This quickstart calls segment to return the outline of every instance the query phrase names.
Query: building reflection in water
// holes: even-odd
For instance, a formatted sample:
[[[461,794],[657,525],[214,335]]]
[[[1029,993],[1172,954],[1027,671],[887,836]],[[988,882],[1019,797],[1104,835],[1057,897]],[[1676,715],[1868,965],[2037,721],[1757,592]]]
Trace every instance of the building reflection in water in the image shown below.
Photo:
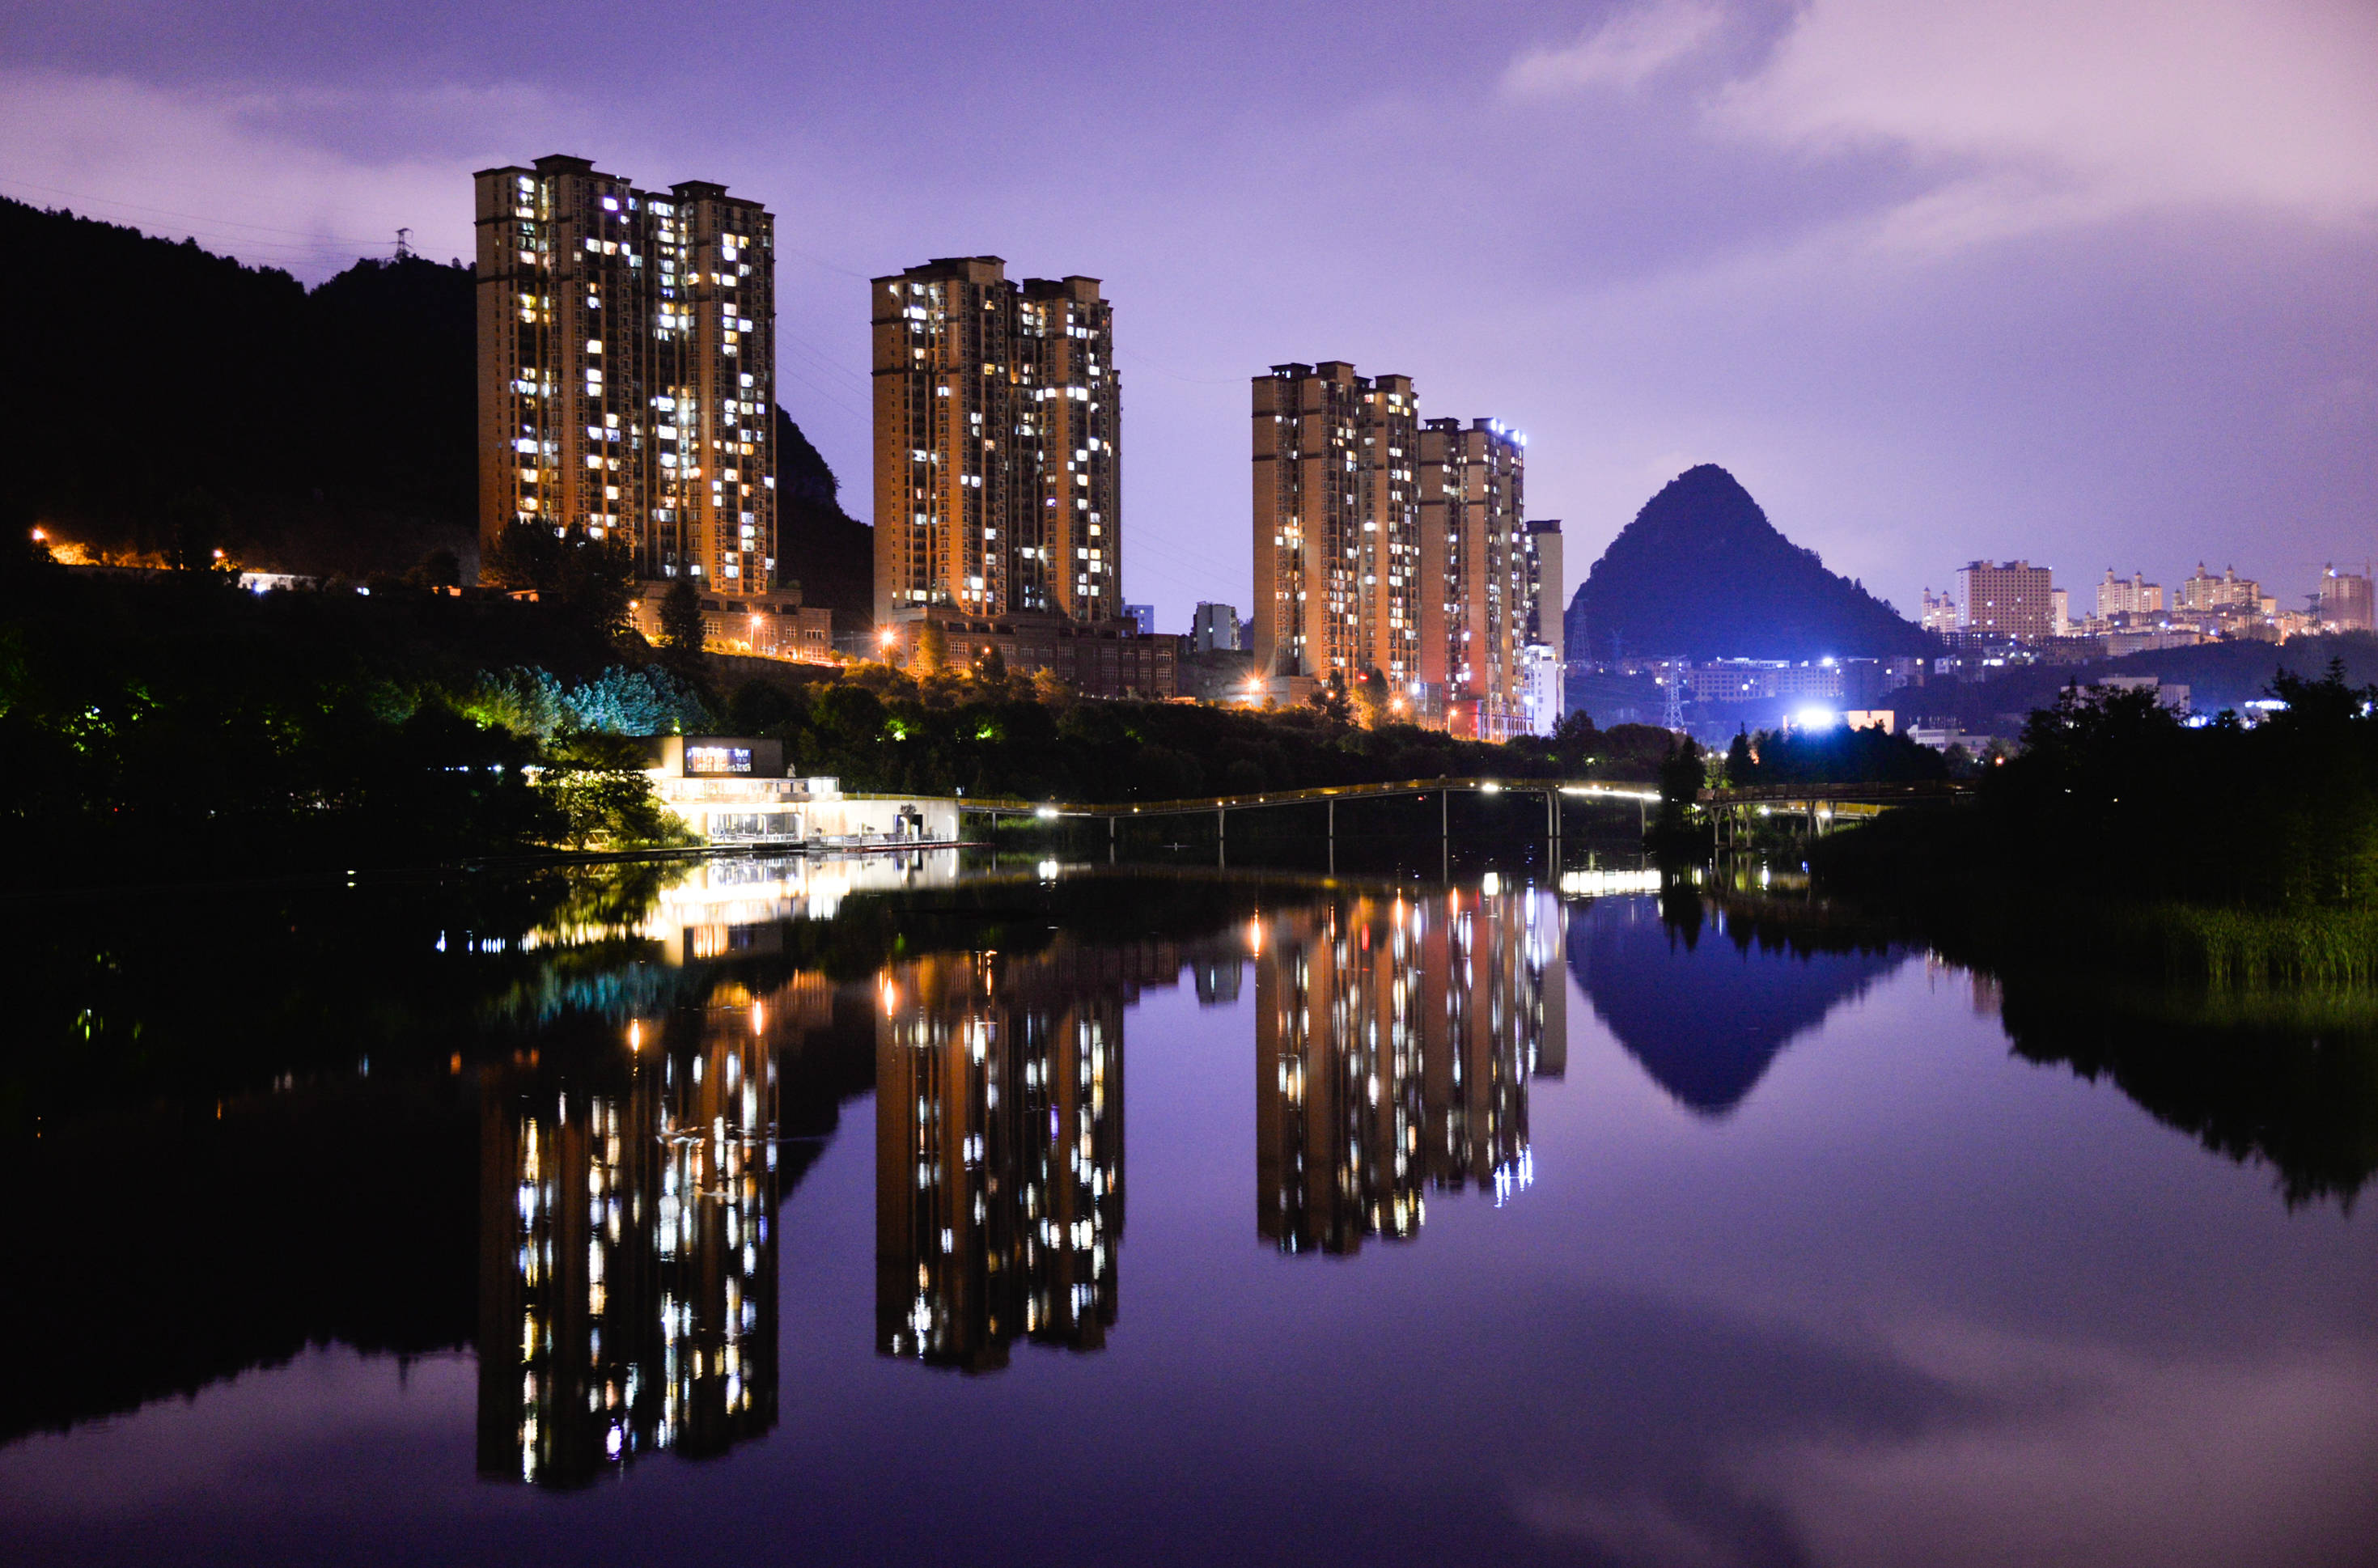
[[[981,952],[892,965],[878,976],[881,1008],[877,1057],[878,1350],[975,1373],[1003,1368],[1016,1337],[1082,1351],[1101,1349],[1119,1311],[1118,1254],[1123,1228],[1123,1017],[1143,985],[1177,985],[1184,956],[1175,943],[1087,947],[1064,939],[1031,957]]]
[[[1560,1076],[1566,1066],[1566,1016],[1558,935],[1544,901],[1524,891],[1503,892],[1490,878],[1485,889],[1412,898],[1363,898],[1255,919],[1243,931],[1256,971],[1258,1231],[1284,1252],[1354,1253],[1366,1237],[1408,1240],[1424,1223],[1426,1191],[1459,1191],[1473,1183],[1501,1204],[1533,1180],[1528,1133],[1529,1078]]]
[[[490,1074],[483,1094],[479,1466],[482,1474],[556,1486],[580,1485],[655,1448],[711,1454],[775,1426],[777,1406],[775,1244],[777,1079],[765,1002],[723,985],[707,1007],[627,1026],[627,1038],[583,1073],[539,1072],[533,1054]]]

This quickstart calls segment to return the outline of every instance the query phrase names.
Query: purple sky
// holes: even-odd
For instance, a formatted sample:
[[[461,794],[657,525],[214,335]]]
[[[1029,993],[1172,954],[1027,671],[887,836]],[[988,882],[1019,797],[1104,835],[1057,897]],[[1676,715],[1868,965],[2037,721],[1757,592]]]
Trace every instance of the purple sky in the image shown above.
[[[564,150],[649,183],[715,178],[765,199],[778,214],[782,396],[868,511],[865,277],[943,254],[997,252],[1017,275],[1097,274],[1118,303],[1118,365],[1125,378],[1126,592],[1178,629],[1198,598],[1248,603],[1246,378],[1277,360],[1336,358],[1414,377],[1427,415],[1499,416],[1530,432],[1530,512],[1567,520],[1571,585],[1657,485],[1697,461],[1733,469],[1786,533],[1907,609],[1975,555],[2046,560],[2080,599],[2108,565],[2175,582],[2204,557],[2300,603],[2324,561],[2378,555],[2378,13],[2369,0],[1804,0],[1318,5],[622,5],[18,0],[0,42],[0,191],[201,242],[317,281],[408,226],[429,255],[469,255],[469,170]]]

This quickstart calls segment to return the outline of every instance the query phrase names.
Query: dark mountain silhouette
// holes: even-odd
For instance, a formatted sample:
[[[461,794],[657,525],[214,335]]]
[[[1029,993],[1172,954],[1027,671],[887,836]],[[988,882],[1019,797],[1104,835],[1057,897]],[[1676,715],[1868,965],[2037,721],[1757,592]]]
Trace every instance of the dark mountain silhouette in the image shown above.
[[[872,621],[873,529],[849,516],[839,503],[837,476],[781,406],[776,411],[779,526],[778,580],[800,584],[805,604],[835,610],[838,630],[847,616],[860,627]]]
[[[0,382],[0,419],[21,459],[0,467],[0,528],[48,525],[59,538],[107,552],[165,555],[178,521],[196,513],[245,566],[324,575],[404,571],[440,548],[471,564],[476,554],[475,310],[472,268],[414,257],[362,260],[310,292],[291,276],[121,227],[0,197],[0,286],[38,305],[18,313]],[[802,582],[812,602],[866,613],[871,603],[871,532],[841,511],[832,470],[780,409],[781,576]]]
[[[1696,919],[1664,921],[1647,900],[1619,899],[1578,905],[1568,915],[1567,963],[1599,1018],[1651,1078],[1676,1101],[1704,1117],[1722,1119],[1743,1102],[1784,1047],[1905,961],[1903,953],[1806,952],[1752,945],[1747,924],[1738,933],[1704,930]]]
[[[1724,469],[1706,463],[1685,472],[1651,498],[1596,562],[1566,612],[1565,635],[1572,657],[1609,660],[1628,655],[1786,659],[1922,654],[1933,650],[1936,640],[1853,581],[1827,570],[1816,552],[1795,545],[1773,527],[1751,496]]]

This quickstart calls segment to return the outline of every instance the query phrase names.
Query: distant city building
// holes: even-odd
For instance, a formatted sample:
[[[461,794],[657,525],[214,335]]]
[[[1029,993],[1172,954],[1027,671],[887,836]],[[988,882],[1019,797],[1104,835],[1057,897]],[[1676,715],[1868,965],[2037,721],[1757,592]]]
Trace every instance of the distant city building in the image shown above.
[[[1945,593],[1935,595],[1928,586],[1923,592],[1921,623],[1925,630],[1944,635],[1958,630],[1961,623],[1956,604],[1952,597]]]
[[[2052,588],[2049,592],[2050,609],[2050,635],[2059,639],[2072,635],[2072,624],[2070,615],[2069,592],[2063,589]]]
[[[2021,560],[1995,564],[1976,559],[1958,571],[1958,593],[1962,603],[1959,629],[1967,633],[2032,641],[2052,636],[2051,569]]]
[[[1543,643],[1530,642],[1521,647],[1519,688],[1525,733],[1545,736],[1551,736],[1563,714],[1564,671],[1554,649]]]
[[[704,181],[644,191],[578,157],[555,156],[475,174],[480,536],[484,554],[515,523],[627,542],[645,580],[687,575],[737,592],[772,588],[776,560],[773,219],[764,208]]]
[[[2332,564],[2324,569],[2318,592],[2318,610],[2321,628],[2325,631],[2354,631],[2373,629],[2372,581],[2367,570],[2360,574],[2338,571]]]
[[[2117,658],[2138,652],[2165,651],[2200,645],[2207,640],[2204,633],[2193,628],[2151,627],[2141,629],[2108,632],[2103,640],[2103,652],[2108,658]]]
[[[2160,585],[2145,581],[2143,573],[2136,573],[2127,581],[2117,578],[2110,566],[2103,581],[2097,585],[2096,592],[2096,613],[2098,618],[2109,618],[2120,616],[2149,616],[2160,614],[2164,609],[2164,591]]]
[[[1816,664],[1794,664],[1777,661],[1726,660],[1697,664],[1682,670],[1678,676],[1683,693],[1696,702],[1724,702],[1774,700],[1840,699],[1845,694],[1843,666],[1831,661]]]
[[[1196,605],[1193,615],[1191,635],[1192,652],[1198,654],[1240,651],[1243,625],[1236,606],[1202,601]]]
[[[1451,418],[1426,420],[1420,437],[1420,562],[1424,592],[1421,605],[1420,679],[1441,691],[1447,726],[1457,735],[1500,741],[1527,729],[1527,713],[1519,688],[1521,652],[1538,615],[1524,525],[1524,437],[1495,420],[1478,418],[1467,425]]]
[[[2154,696],[2159,706],[2177,712],[2186,712],[2189,706],[2191,688],[2187,684],[2165,682],[2156,676],[2130,676],[2108,675],[2090,682],[2087,690],[2094,696],[2100,697],[2118,692],[2145,692]]]
[[[2263,594],[2257,581],[2239,579],[2231,567],[2220,577],[2212,576],[2201,561],[2195,573],[2182,582],[2179,592],[2177,607],[2183,610],[2211,612],[2237,612],[2254,616],[2262,613]]]
[[[1120,386],[1112,360],[1112,310],[1095,278],[1009,281],[1000,257],[944,258],[872,281],[875,605],[879,625],[940,609],[975,616],[1039,612],[1094,622],[1121,617]]]
[[[1153,604],[1126,604],[1123,608],[1124,616],[1135,624],[1141,636],[1153,637],[1156,631],[1155,624],[1156,613]]]
[[[1344,361],[1282,365],[1253,379],[1255,649],[1256,668],[1267,676],[1339,678],[1350,688],[1375,668],[1399,692],[1422,678],[1419,642],[1425,606],[1419,530],[1417,409],[1410,379],[1401,376],[1361,377]]]

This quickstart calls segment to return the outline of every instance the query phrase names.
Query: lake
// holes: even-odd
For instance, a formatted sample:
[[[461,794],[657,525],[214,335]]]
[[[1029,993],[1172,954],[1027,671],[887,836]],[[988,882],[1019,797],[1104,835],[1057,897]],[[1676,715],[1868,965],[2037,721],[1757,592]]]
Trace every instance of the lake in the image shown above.
[[[2166,997],[2062,976],[1978,976],[1756,882],[1663,881],[1624,862],[1360,877],[1041,864],[990,868],[944,854],[838,861],[754,858],[20,903],[7,912],[18,1014],[0,1105],[19,1203],[1,1301],[0,1532],[15,1562],[1150,1562],[1742,1564],[2378,1562],[2378,1258],[2361,1191],[2378,1158],[2373,1030],[2360,1000]]]

